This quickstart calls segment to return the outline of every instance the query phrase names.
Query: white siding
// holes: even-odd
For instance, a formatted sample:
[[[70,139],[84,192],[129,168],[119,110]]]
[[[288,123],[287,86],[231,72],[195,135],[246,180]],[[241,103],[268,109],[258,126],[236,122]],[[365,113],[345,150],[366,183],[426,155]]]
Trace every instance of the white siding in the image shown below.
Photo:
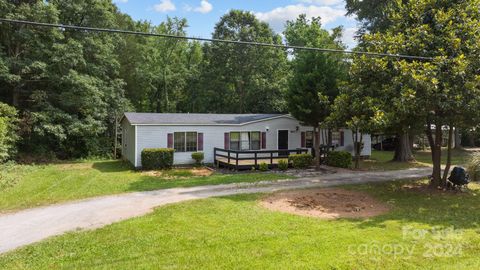
[[[137,167],[141,167],[141,153],[144,148],[167,148],[167,134],[177,132],[190,132],[188,131],[203,133],[204,139],[204,150],[205,158],[204,162],[209,163],[213,163],[213,148],[224,148],[224,133],[228,132],[243,131],[251,131],[266,132],[266,148],[272,150],[277,148],[277,144],[278,130],[289,130],[289,149],[301,148],[301,131],[311,131],[312,127],[303,126],[296,120],[289,117],[278,118],[239,126],[219,125],[212,126],[192,125],[188,126],[180,125],[176,126],[146,125],[138,125],[136,133],[137,148],[136,153],[136,160],[130,156],[127,158]],[[175,153],[174,158],[174,164],[190,164],[194,162],[191,158],[191,152],[186,152],[182,153]],[[345,131],[345,146],[341,150],[353,151],[353,145],[351,137],[351,132]],[[364,134],[365,148],[362,155],[370,155],[370,136]],[[132,153],[126,150],[127,155]],[[299,127],[298,131],[295,129]]]
[[[123,158],[129,161],[133,164],[135,164],[135,126],[130,125],[130,124],[126,118],[124,118],[121,124],[122,128],[122,154]]]
[[[353,142],[352,131],[347,129],[344,129],[344,145],[345,146],[336,148],[336,150],[343,151],[347,151],[351,153],[353,155],[355,154],[354,149]],[[364,147],[361,153],[361,156],[370,156],[371,154],[371,136],[364,133],[363,138]]]

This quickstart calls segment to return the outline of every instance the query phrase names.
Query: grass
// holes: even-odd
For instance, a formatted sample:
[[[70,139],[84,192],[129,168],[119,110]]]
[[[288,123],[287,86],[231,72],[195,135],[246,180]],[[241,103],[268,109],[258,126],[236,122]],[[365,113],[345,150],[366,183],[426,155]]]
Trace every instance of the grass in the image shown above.
[[[427,194],[417,191],[409,191],[402,188],[403,182],[351,186],[346,188],[367,192],[391,206],[392,211],[384,215],[364,220],[346,219],[327,221],[277,212],[272,212],[259,206],[256,202],[262,194],[232,196],[192,201],[158,208],[154,213],[115,224],[93,231],[73,232],[0,256],[0,266],[5,269],[194,269],[440,269],[478,269],[480,265],[480,185],[474,185],[471,193],[457,195],[449,194]],[[451,231],[438,237],[432,233],[434,228],[455,229],[455,234]],[[419,232],[426,232],[423,238]]]
[[[394,153],[389,151],[382,151],[372,150],[372,154],[370,159],[364,160],[361,161],[360,168],[363,170],[399,170],[411,168],[424,167],[433,165],[432,164],[430,151],[418,151],[414,153],[416,160],[415,162],[394,162],[392,161]],[[452,164],[457,165],[466,165],[471,154],[469,152],[461,150],[453,150],[452,155]],[[442,161],[445,165],[446,160],[446,150],[442,152]]]
[[[174,170],[168,171],[159,176],[152,176],[132,170],[128,164],[120,161],[90,161],[85,162],[45,165],[22,165],[8,166],[8,170],[2,170],[0,177],[0,211],[19,209],[84,198],[103,195],[137,191],[145,191],[178,187],[189,187],[203,185],[211,185],[241,182],[252,182],[290,178],[286,175],[269,173],[227,174],[215,174],[204,177],[196,177],[188,170]]]

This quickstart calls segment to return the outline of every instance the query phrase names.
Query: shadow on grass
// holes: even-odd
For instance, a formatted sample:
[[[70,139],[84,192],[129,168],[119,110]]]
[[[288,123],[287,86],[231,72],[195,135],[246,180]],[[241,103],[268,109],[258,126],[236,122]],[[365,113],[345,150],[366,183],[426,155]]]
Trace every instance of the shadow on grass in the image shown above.
[[[111,160],[109,161],[102,161],[94,162],[92,166],[92,168],[104,173],[121,172],[125,172],[133,170],[133,167],[128,163],[124,161],[120,160]]]
[[[463,193],[446,193],[438,191],[412,190],[405,189],[404,185],[413,181],[401,181],[390,183],[382,183],[360,186],[354,189],[368,192],[377,198],[389,204],[392,208],[391,212],[381,216],[357,222],[359,228],[366,228],[375,227],[384,228],[388,222],[394,221],[399,223],[400,225],[414,223],[434,227],[438,226],[444,228],[453,227],[456,229],[480,229],[480,190],[476,189],[472,189]]]

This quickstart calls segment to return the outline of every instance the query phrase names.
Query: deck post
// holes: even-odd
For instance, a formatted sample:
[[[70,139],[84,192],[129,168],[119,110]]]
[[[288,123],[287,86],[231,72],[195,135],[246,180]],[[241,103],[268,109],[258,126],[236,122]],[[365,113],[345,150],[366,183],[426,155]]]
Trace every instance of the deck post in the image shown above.
[[[273,152],[270,152],[270,164],[273,165]]]
[[[214,162],[215,166],[217,163],[216,156],[217,152],[217,148],[214,148]],[[218,169],[218,166],[217,167]]]
[[[227,162],[228,160],[228,164],[230,167],[230,151],[228,150],[227,149],[228,158]]]
[[[236,169],[238,172],[238,152],[236,152]]]
[[[254,153],[255,164],[255,168],[257,168],[257,152]]]

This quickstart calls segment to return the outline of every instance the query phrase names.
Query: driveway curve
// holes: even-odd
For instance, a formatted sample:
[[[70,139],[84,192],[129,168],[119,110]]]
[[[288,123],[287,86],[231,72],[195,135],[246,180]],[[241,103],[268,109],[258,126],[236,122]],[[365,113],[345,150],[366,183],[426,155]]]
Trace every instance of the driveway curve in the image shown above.
[[[417,168],[408,170],[377,172],[354,172],[325,175],[321,177],[251,183],[243,183],[194,187],[188,188],[176,188],[144,192],[137,192],[115,195],[98,197],[66,203],[24,210],[18,212],[0,215],[0,253],[7,252],[22,246],[37,242],[49,237],[80,229],[93,229],[105,226],[109,224],[130,218],[144,215],[152,211],[156,207],[163,205],[189,200],[246,193],[257,193],[299,188],[323,187],[374,182],[392,181],[398,179],[413,179],[425,177],[431,173],[431,168]]]

